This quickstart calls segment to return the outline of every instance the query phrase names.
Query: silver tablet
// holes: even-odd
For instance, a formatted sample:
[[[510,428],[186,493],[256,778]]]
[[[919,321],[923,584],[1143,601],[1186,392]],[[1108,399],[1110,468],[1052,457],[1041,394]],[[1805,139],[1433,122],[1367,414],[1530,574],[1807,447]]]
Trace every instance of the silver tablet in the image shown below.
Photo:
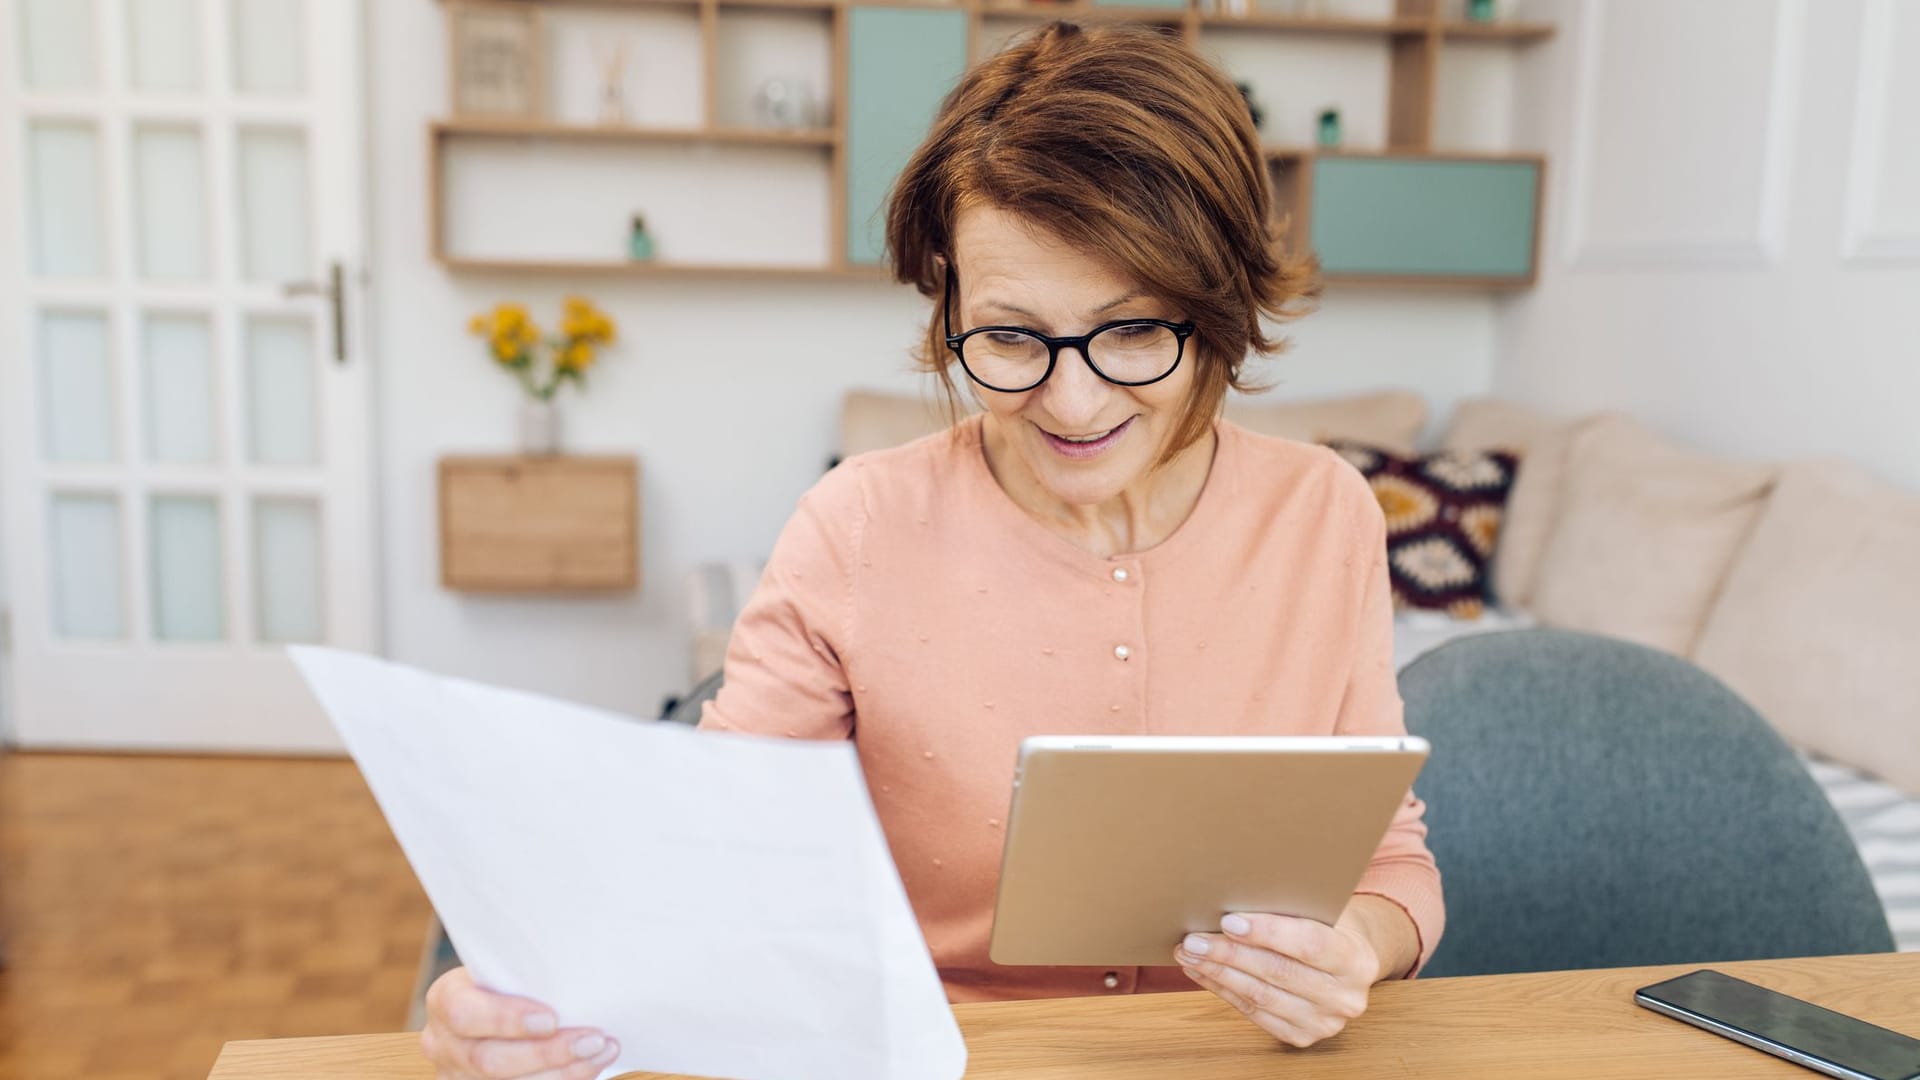
[[[1220,916],[1234,911],[1300,915],[1331,925],[1341,913],[1430,751],[1421,737],[1303,737],[1043,736],[1023,740],[1015,781],[989,953],[998,965],[1172,966],[1174,945],[1189,931],[1218,931]]]

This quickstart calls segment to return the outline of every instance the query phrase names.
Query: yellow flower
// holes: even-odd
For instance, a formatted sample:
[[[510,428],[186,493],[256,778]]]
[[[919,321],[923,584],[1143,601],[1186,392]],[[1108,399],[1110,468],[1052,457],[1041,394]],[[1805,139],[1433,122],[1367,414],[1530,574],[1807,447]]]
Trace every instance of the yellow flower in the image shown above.
[[[582,339],[567,343],[557,354],[555,362],[560,369],[581,373],[593,363],[595,357],[592,345]]]
[[[578,297],[570,297],[565,300],[561,334],[568,339],[600,343],[612,341],[614,332],[613,321],[586,299]]]
[[[490,320],[484,315],[473,315],[468,322],[468,330],[471,335],[487,335],[490,331]]]
[[[516,303],[503,303],[496,305],[493,315],[494,333],[498,336],[521,340],[537,336],[537,329],[530,319],[524,306]]]

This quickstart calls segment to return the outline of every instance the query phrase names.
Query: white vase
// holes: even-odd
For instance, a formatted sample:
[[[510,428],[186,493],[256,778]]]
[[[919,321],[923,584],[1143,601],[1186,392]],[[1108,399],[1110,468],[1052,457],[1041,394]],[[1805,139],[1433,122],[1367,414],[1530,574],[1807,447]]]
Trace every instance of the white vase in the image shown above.
[[[521,404],[518,420],[520,449],[522,454],[530,456],[545,456],[560,453],[560,414],[554,401],[529,399]]]

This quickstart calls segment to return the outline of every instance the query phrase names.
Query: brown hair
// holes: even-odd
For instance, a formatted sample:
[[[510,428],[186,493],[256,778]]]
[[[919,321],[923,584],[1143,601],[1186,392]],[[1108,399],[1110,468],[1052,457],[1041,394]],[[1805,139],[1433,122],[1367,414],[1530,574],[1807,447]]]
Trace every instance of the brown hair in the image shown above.
[[[1279,321],[1296,317],[1320,288],[1311,256],[1289,256],[1281,247],[1265,160],[1245,102],[1224,75],[1188,45],[1154,28],[1129,25],[1081,26],[1056,20],[967,71],[947,97],[929,133],[897,180],[887,212],[886,240],[896,280],[913,285],[935,305],[917,361],[940,378],[950,406],[958,400],[943,331],[945,275],[940,261],[952,259],[952,229],[961,210],[981,204],[1005,209],[1111,262],[1142,289],[1171,304],[1197,325],[1190,351],[1196,369],[1186,413],[1174,432],[1167,458],[1201,438],[1229,389],[1258,390],[1241,377],[1248,351],[1271,356],[1285,343],[1262,332],[1262,314]]]

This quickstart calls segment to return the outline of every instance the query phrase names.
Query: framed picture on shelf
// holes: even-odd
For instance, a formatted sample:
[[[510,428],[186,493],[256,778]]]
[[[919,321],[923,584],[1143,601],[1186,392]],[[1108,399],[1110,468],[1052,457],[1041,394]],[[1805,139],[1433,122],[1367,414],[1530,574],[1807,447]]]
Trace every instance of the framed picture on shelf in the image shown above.
[[[535,119],[543,116],[544,48],[538,10],[533,5],[458,1],[447,6],[450,41],[451,105],[455,116],[512,119]]]

